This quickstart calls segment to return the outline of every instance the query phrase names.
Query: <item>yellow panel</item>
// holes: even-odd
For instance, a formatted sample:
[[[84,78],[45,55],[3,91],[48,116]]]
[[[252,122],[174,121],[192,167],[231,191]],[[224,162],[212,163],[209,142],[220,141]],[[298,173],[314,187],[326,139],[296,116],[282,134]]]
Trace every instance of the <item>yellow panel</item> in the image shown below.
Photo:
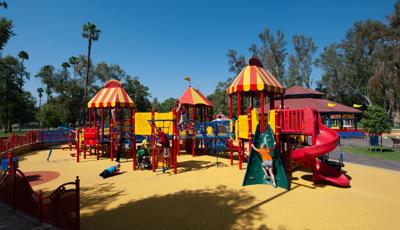
[[[240,115],[238,119],[237,127],[236,127],[239,133],[238,136],[241,138],[248,139],[248,116],[246,115]]]
[[[136,135],[151,135],[151,126],[148,121],[149,120],[151,120],[151,112],[139,112],[135,113],[135,131]]]
[[[166,120],[171,120],[169,121],[157,121],[156,124],[157,129],[158,127],[162,128],[164,133],[171,135],[173,134],[173,123],[172,118],[173,120],[173,114],[172,112],[162,113],[157,113],[156,111],[155,116],[155,120],[161,120],[159,119]]]
[[[270,126],[273,132],[275,133],[276,127],[276,110],[272,110],[269,112],[268,119],[268,123]]]
[[[254,136],[256,129],[256,128],[259,122],[259,118],[257,110],[254,108],[251,113],[252,117],[252,132]]]

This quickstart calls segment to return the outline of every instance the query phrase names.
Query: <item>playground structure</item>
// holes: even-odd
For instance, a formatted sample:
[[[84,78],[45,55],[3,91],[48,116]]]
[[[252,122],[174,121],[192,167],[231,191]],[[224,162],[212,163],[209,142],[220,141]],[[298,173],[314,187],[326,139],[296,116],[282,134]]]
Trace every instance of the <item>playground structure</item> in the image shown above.
[[[260,61],[256,58],[251,58],[248,64],[238,75],[228,89],[229,99],[230,117],[232,121],[233,113],[232,108],[233,94],[237,95],[237,119],[235,126],[236,136],[229,141],[231,164],[233,164],[233,150],[237,149],[239,157],[239,168],[242,169],[243,158],[248,157],[248,162],[243,185],[270,183],[263,179],[263,172],[261,168],[261,158],[251,147],[252,143],[259,149],[262,143],[275,150],[271,153],[274,172],[278,186],[286,189],[290,189],[292,171],[298,166],[302,166],[312,170],[314,183],[323,180],[342,187],[349,186],[349,179],[329,165],[321,161],[317,158],[335,149],[339,138],[337,133],[322,125],[319,113],[308,107],[301,109],[285,109],[284,104],[284,96],[285,89],[273,75],[264,69]],[[264,113],[265,95],[269,97],[271,107],[267,121]],[[250,98],[247,115],[242,115],[243,96]],[[259,120],[255,108],[254,98],[259,96],[260,118]],[[281,102],[280,108],[273,107],[276,94],[280,96]],[[244,142],[248,143],[247,152]],[[311,140],[307,142],[310,136]]]
[[[105,148],[107,148],[110,155],[110,159],[113,160],[115,156],[115,150],[121,152],[123,147],[126,150],[128,155],[133,157],[133,168],[136,169],[136,141],[134,121],[135,117],[135,104],[124,89],[119,81],[115,80],[109,80],[104,86],[88,103],[88,126],[83,128],[78,128],[76,132],[76,138],[78,145],[76,145],[76,161],[79,162],[81,153],[83,152],[83,157],[85,160],[88,147],[91,154],[92,148],[99,160],[100,149],[103,155],[106,153]],[[98,114],[98,110],[100,110],[100,117]],[[105,124],[107,119],[109,124]]]
[[[87,147],[94,148],[98,159],[99,155],[100,142],[103,155],[105,147],[109,149],[111,161],[114,156],[115,141],[119,140],[128,150],[128,154],[133,160],[133,170],[136,170],[136,140],[146,136],[150,136],[152,145],[152,170],[155,171],[161,164],[173,168],[173,172],[177,174],[177,157],[180,153],[181,144],[190,155],[195,156],[196,149],[213,153],[224,152],[229,148],[230,164],[233,165],[233,152],[237,151],[239,169],[243,169],[243,162],[248,159],[245,179],[242,185],[260,183],[261,167],[261,158],[251,149],[252,143],[258,148],[264,143],[273,148],[274,170],[277,180],[277,185],[290,190],[291,172],[299,166],[303,166],[312,170],[314,183],[321,180],[329,182],[339,186],[349,186],[349,180],[338,171],[318,158],[335,149],[339,137],[335,132],[324,126],[318,113],[312,109],[307,107],[303,109],[289,109],[284,107],[284,97],[285,89],[279,81],[265,69],[257,58],[251,58],[248,64],[238,75],[228,89],[229,101],[229,121],[218,120],[210,121],[212,103],[199,91],[189,86],[179,100],[180,105],[184,108],[185,114],[181,109],[177,111],[178,105],[174,106],[171,112],[163,113],[157,113],[154,109],[150,112],[136,112],[133,100],[127,95],[120,82],[113,80],[106,83],[104,88],[88,103],[89,113],[89,126],[83,129],[83,135],[80,135],[80,129],[76,130],[77,142],[77,161],[79,161],[79,153],[83,151],[85,157]],[[172,143],[171,156],[167,159],[161,155],[162,148],[157,145],[157,128],[168,135],[168,140]],[[265,97],[269,98],[270,109],[267,117],[264,109]],[[108,117],[109,122],[108,131],[104,123],[105,117],[104,112],[105,108],[109,110]],[[233,97],[236,93],[236,121],[233,116]],[[249,106],[245,113],[243,105],[245,98],[249,98]],[[274,100],[280,98],[280,108],[274,107]],[[99,122],[96,108],[101,108],[101,122]],[[129,108],[131,113],[124,113],[123,108]],[[182,123],[179,116],[186,116]],[[123,114],[128,114],[126,119]],[[258,113],[256,107],[260,108]]]

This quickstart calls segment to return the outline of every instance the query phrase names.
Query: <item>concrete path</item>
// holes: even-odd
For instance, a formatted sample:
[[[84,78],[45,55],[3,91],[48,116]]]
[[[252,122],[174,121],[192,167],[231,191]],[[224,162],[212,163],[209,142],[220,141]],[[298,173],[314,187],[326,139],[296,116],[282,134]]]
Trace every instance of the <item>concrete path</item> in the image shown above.
[[[7,230],[11,229],[16,230],[37,230],[58,229],[48,225],[39,223],[29,217],[17,212],[12,211],[10,208],[0,203],[0,229],[3,230]]]

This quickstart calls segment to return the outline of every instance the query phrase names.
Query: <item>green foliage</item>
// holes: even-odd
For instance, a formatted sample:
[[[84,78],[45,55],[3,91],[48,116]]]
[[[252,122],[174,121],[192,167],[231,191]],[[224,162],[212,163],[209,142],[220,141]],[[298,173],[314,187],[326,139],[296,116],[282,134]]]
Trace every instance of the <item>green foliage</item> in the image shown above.
[[[311,76],[313,61],[313,54],[316,52],[317,48],[311,37],[306,37],[303,35],[294,35],[293,38],[293,43],[296,55],[295,54],[296,61],[299,71],[301,82],[308,88],[312,87],[313,82]]]
[[[363,118],[361,119],[361,123],[364,129],[368,132],[372,134],[379,134],[385,132],[390,132],[393,126],[384,109],[376,105],[371,105],[373,106],[369,106],[367,110],[363,112]]]
[[[2,50],[7,42],[8,42],[9,38],[14,35],[12,30],[13,28],[13,26],[12,21],[4,17],[0,17],[0,50]]]
[[[298,62],[294,55],[290,55],[288,58],[289,63],[288,72],[288,76],[287,87],[291,87],[297,85],[302,85],[302,80],[300,76],[299,67],[299,66]]]
[[[176,101],[179,99],[175,98],[168,98],[161,103],[158,102],[157,98],[156,97],[153,101],[152,105],[154,106],[157,112],[171,112],[172,110],[172,109],[176,103]]]
[[[370,20],[355,23],[348,31],[345,38],[338,44],[333,44],[325,48],[318,61],[318,66],[322,68],[324,72],[318,87],[326,93],[329,98],[348,105],[365,103],[366,105],[377,104],[382,105],[387,114],[391,117],[393,112],[399,110],[400,106],[400,77],[398,68],[400,65],[400,45],[398,41],[400,38],[398,19],[400,14],[400,2],[398,1],[395,6],[395,12],[388,17],[389,25],[378,21]]]
[[[213,110],[217,113],[222,113],[226,115],[230,114],[229,113],[229,103],[228,99],[227,90],[232,79],[228,79],[226,82],[220,81],[222,82],[219,82],[214,92],[208,96],[208,99],[212,102],[214,106]]]
[[[151,103],[149,99],[147,98],[150,96],[149,89],[148,87],[141,84],[138,77],[135,77],[127,76],[124,85],[125,89],[135,102],[137,111],[139,111],[146,112],[151,111]]]
[[[63,124],[66,119],[65,115],[67,111],[65,109],[63,105],[56,103],[47,103],[40,108],[38,114],[38,119],[41,123],[43,127],[48,128],[53,127],[57,127]]]
[[[7,56],[0,59],[0,101],[2,102],[2,106],[0,106],[0,124],[6,127],[8,131],[11,131],[12,123],[25,123],[34,120],[34,116],[32,116],[33,111],[35,102],[32,96],[27,92],[23,90],[21,86],[24,84],[24,76],[28,75],[22,63],[15,58],[11,56]]]
[[[230,49],[227,53],[228,61],[230,68],[229,66],[229,71],[235,73],[236,75],[240,73],[240,72],[246,65],[245,57],[244,55],[238,56],[238,54],[236,50]]]
[[[259,49],[256,44],[252,44],[249,50],[253,56],[259,57],[265,68],[268,70],[283,84],[287,83],[287,78],[285,68],[285,62],[287,54],[286,47],[287,43],[285,39],[283,31],[278,30],[276,35],[273,34],[268,27],[265,27],[263,32],[259,33],[259,37],[261,44]]]

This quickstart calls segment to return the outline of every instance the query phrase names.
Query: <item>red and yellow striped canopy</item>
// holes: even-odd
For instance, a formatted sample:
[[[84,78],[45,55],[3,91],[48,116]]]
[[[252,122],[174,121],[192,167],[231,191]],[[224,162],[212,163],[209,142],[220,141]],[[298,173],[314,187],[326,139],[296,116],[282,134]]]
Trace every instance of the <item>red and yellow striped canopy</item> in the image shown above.
[[[134,108],[135,104],[131,98],[129,96],[119,81],[115,80],[111,80],[106,83],[105,82],[104,88],[97,93],[88,103],[88,108],[100,108],[129,107]]]
[[[283,94],[285,91],[285,89],[279,81],[268,71],[263,68],[260,61],[254,57],[249,60],[249,65],[242,69],[242,70],[231,84],[228,89],[228,94],[233,94],[237,92],[255,92],[264,91],[271,92],[277,94]]]
[[[190,85],[189,87],[185,92],[180,98],[179,101],[181,104],[196,105],[203,105],[211,107],[213,107],[213,106],[212,102],[207,99],[202,93],[195,89],[193,89]]]

